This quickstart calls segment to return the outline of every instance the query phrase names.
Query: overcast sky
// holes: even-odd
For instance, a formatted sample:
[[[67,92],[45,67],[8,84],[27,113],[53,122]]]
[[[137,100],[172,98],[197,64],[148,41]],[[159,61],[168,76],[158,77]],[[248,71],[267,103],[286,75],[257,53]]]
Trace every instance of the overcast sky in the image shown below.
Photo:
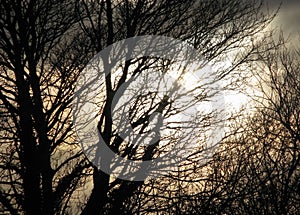
[[[290,34],[293,39],[293,44],[298,46],[299,48],[300,46],[300,0],[281,0],[283,1],[277,0],[265,0],[268,2],[270,9],[275,9],[280,5],[280,1],[282,4],[278,17],[275,19],[273,24],[277,26],[282,28],[286,36]]]

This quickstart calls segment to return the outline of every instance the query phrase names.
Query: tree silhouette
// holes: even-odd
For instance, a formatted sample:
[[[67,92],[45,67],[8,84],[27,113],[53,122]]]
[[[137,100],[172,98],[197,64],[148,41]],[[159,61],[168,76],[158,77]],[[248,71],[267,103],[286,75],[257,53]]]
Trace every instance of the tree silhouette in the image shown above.
[[[261,92],[253,97],[255,108],[249,116],[242,115],[239,121],[236,117],[233,126],[233,132],[224,141],[214,159],[208,166],[209,175],[204,178],[205,188],[190,201],[190,214],[205,213],[211,212],[215,213],[238,214],[297,214],[299,210],[299,123],[299,107],[298,103],[299,89],[299,65],[298,61],[299,55],[298,51],[285,49],[283,37],[279,42],[261,46],[257,63],[251,63],[251,70],[255,79],[255,86]],[[204,195],[207,193],[215,195]]]
[[[83,30],[90,39],[95,51],[100,51],[105,47],[119,40],[134,36],[152,34],[169,36],[187,41],[209,60],[216,61],[227,53],[234,50],[239,43],[241,49],[241,43],[265,27],[272,17],[262,15],[262,4],[255,5],[251,2],[225,1],[204,1],[200,2],[188,1],[184,3],[180,1],[127,1],[117,2],[103,1],[97,2],[81,1],[88,18],[81,22]],[[140,75],[153,64],[153,59],[141,59],[129,60],[121,69],[122,72],[118,79],[112,79],[111,75],[105,75],[105,100],[99,106],[103,107],[98,125],[99,130],[106,144],[111,146],[115,151],[125,157],[137,150],[129,147],[124,150],[123,139],[114,136],[111,108],[113,97],[122,85],[130,82],[130,78],[136,74]],[[93,175],[93,187],[91,195],[82,214],[95,214],[107,211],[111,213],[124,213],[125,202],[145,183],[124,181],[117,179],[111,183],[109,175],[95,168]],[[244,55],[237,57],[233,67],[218,72],[219,79],[224,78],[236,68],[247,60],[253,50],[248,43],[244,50]],[[189,170],[201,166],[196,154],[189,164],[185,164],[186,170],[182,168],[180,176],[184,181],[194,181],[187,178]],[[144,156],[150,158],[162,152],[162,148],[152,146],[144,149]],[[211,98],[210,94],[205,95],[207,89],[202,88],[203,92],[199,100],[203,101]],[[133,126],[139,119],[144,124],[148,121],[145,113],[135,121],[131,121]],[[170,199],[173,199],[178,188],[174,187]],[[148,109],[144,104],[145,112],[152,112],[153,106]],[[146,101],[155,101],[155,96]],[[161,205],[153,211],[166,206]],[[170,109],[166,109],[165,114],[169,113]],[[161,186],[160,182],[155,186]],[[129,68],[134,65],[133,70]],[[199,149],[198,154],[203,150]],[[169,62],[167,67],[172,64]],[[153,153],[156,148],[157,152]]]
[[[144,181],[128,181],[115,178],[104,172],[87,159],[76,139],[73,129],[71,106],[76,82],[83,69],[94,55],[115,42],[135,36],[152,35],[160,35],[182,40],[198,50],[200,54],[213,63],[222,61],[225,56],[235,54],[233,66],[216,70],[214,84],[225,79],[235,72],[237,68],[250,60],[252,55],[257,52],[254,37],[264,29],[272,19],[273,15],[264,14],[262,2],[229,0],[207,1],[148,0],[122,1],[101,0],[97,1],[73,0],[69,1],[47,0],[4,1],[0,3],[1,7],[0,24],[0,84],[0,126],[1,142],[0,188],[1,212],[15,214],[73,214],[150,213],[156,211],[168,213],[188,213],[190,204],[194,204],[194,197],[204,196],[209,204],[224,183],[220,187],[213,177],[206,181],[212,185],[201,195],[196,195],[198,183],[206,170],[201,162],[203,149],[200,143],[196,151],[174,171],[164,178],[152,179]],[[146,75],[154,71],[163,74],[172,70],[173,62],[163,59],[151,57],[138,57],[119,64],[119,73],[115,76],[111,74],[106,75],[99,91],[104,99],[99,101],[98,129],[104,140],[106,145],[121,156],[137,160],[151,160],[164,154],[174,142],[172,134],[165,140],[161,136],[155,144],[143,147],[131,147],[116,132],[112,115],[113,96],[126,84],[133,84],[132,77],[153,78]],[[185,110],[183,104],[177,111],[171,96],[158,94],[159,88],[147,93],[148,88],[140,86],[141,96],[132,101],[128,112],[133,128],[141,134],[151,127],[151,114],[155,112],[169,118],[175,112]],[[194,116],[194,120],[180,125],[171,131],[178,132],[186,125],[204,132],[212,127],[215,111],[201,115]],[[190,105],[211,100],[219,91],[212,91],[204,85],[198,85],[193,88],[197,95]],[[224,205],[219,208],[205,208],[217,212],[224,211]],[[233,185],[225,181],[225,189],[230,189]],[[185,74],[184,68],[180,68],[179,74]],[[159,81],[166,81],[161,75]]]
[[[0,22],[1,34],[1,85],[0,89],[1,105],[5,118],[0,118],[3,125],[1,129],[1,184],[1,197],[4,210],[14,214],[25,212],[29,214],[52,214],[63,209],[64,200],[68,199],[77,183],[86,163],[81,161],[72,166],[72,170],[61,175],[61,170],[70,165],[73,159],[80,159],[80,155],[71,149],[73,146],[70,113],[71,94],[73,90],[73,85],[82,62],[78,50],[82,45],[79,33],[69,36],[71,28],[76,28],[76,14],[74,10],[74,2],[46,1],[1,1],[1,18]],[[70,149],[66,150],[63,161],[59,161],[56,156],[64,145],[70,145]]]

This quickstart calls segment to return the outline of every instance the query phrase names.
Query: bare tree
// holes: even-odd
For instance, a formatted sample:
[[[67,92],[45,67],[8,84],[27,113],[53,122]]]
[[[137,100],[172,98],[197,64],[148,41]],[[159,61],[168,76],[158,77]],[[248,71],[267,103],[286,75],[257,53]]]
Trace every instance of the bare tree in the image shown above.
[[[78,72],[84,63],[81,59],[82,54],[77,51],[83,46],[78,33],[70,33],[77,21],[74,9],[74,2],[48,1],[1,1],[0,30],[1,37],[0,42],[0,63],[1,67],[0,78],[1,122],[1,208],[13,214],[18,214],[24,212],[28,214],[51,214],[62,211],[66,202],[70,197],[79,180],[82,170],[87,163],[83,159],[80,150],[76,151],[71,147],[75,148],[70,115],[70,103],[75,80]],[[57,157],[64,150],[63,158]]]
[[[260,205],[267,214],[271,209],[274,214],[296,214],[299,209],[299,182],[300,152],[299,148],[300,144],[299,133],[299,97],[300,93],[299,88],[299,52],[282,46],[275,50],[260,56],[262,64],[258,70],[257,77],[262,93],[261,98],[256,99],[260,102],[258,119],[254,118],[257,122],[257,126],[255,131],[256,135],[253,134],[253,138],[255,138],[261,147],[261,155],[259,164],[261,173],[256,176],[260,182],[265,182],[259,184],[258,200],[264,202]]]
[[[248,41],[254,41],[253,37],[267,26],[272,16],[264,15],[261,2],[249,1],[185,1],[141,1],[78,1],[78,8],[85,8],[84,14],[87,14],[87,18],[82,20],[82,28],[91,41],[95,52],[99,51],[117,41],[133,36],[154,34],[168,36],[188,42],[210,61],[214,62],[218,61],[228,54],[239,49],[240,53],[236,57],[231,68],[217,70],[215,82],[222,80],[234,71],[237,67],[246,62],[255,50],[254,44]],[[183,210],[184,206],[178,200],[189,192],[178,192],[183,183],[197,181],[199,177],[189,178],[190,172],[201,167],[201,143],[199,143],[199,150],[190,158],[189,162],[182,164],[178,175],[174,173],[169,182],[172,186],[169,197],[164,198],[165,192],[159,194],[162,198],[156,198],[161,187],[165,187],[159,179],[156,183],[150,183],[152,187],[144,186],[144,182],[134,182],[115,179],[97,167],[94,168],[93,179],[93,189],[82,214],[117,213],[124,213],[130,198],[137,199],[134,195],[140,195],[137,191],[143,189],[146,195],[145,202],[138,200],[144,207],[149,208],[149,212],[159,210],[171,213],[175,210]],[[172,62],[167,62],[146,58],[137,58],[123,64],[120,68],[121,73],[113,77],[110,73],[104,77],[103,86],[104,99],[99,103],[100,109],[98,127],[105,144],[123,157],[145,160],[156,158],[163,154],[166,146],[159,141],[154,145],[141,149],[133,148],[115,133],[112,114],[113,98],[124,84],[130,84],[135,76],[143,76],[150,69],[164,71],[170,69]],[[172,100],[164,100],[164,95],[160,98],[156,97],[158,91],[154,90],[154,94],[144,93],[139,101],[132,101],[134,114],[129,123],[140,133],[148,124],[149,113],[154,112],[156,107],[162,107],[161,113],[166,116],[176,110],[172,105]],[[210,114],[196,117],[199,121],[206,122],[206,125],[191,121],[189,127],[198,127],[204,130],[208,129],[214,114]],[[209,88],[204,86],[200,87],[200,83],[195,89],[201,89],[202,93],[190,103],[202,102],[213,98],[213,94],[209,93]],[[153,200],[153,205],[149,202],[149,198]],[[168,66],[161,68],[160,64]],[[176,129],[183,128],[183,124]],[[151,190],[155,193],[151,197]],[[174,204],[168,206],[172,200]],[[139,210],[146,210],[139,206]],[[172,180],[178,181],[172,184]]]
[[[242,115],[240,121],[235,121],[231,135],[225,139],[214,159],[208,166],[209,173],[205,180],[205,188],[190,201],[191,214],[196,213],[209,214],[212,210],[214,213],[239,214],[297,214],[299,210],[299,122],[299,53],[295,50],[286,50],[282,37],[279,42],[259,47],[259,54],[257,63],[251,63],[251,70],[256,81],[251,83],[256,86],[260,93],[254,96],[255,108],[248,116]],[[205,197],[206,193],[213,194]]]
[[[128,181],[113,177],[100,169],[86,158],[79,146],[72,129],[71,105],[76,81],[81,72],[93,55],[110,45],[120,40],[135,36],[150,35],[163,35],[184,41],[200,52],[210,62],[221,62],[224,56],[236,54],[232,67],[216,70],[213,83],[217,83],[235,72],[236,68],[249,60],[255,50],[253,37],[268,25],[274,15],[263,14],[262,2],[252,1],[223,0],[213,1],[197,1],[161,0],[112,1],[108,0],[92,1],[78,0],[64,2],[44,0],[38,1],[3,1],[1,3],[0,28],[0,84],[1,149],[0,158],[0,198],[2,211],[14,214],[68,214],[150,213],[156,211],[173,214],[187,212],[193,198],[199,197],[195,191],[201,188],[203,170],[200,156],[204,148],[199,142],[194,153],[173,172],[168,177],[143,181]],[[99,89],[100,94],[98,130],[105,142],[114,152],[131,159],[144,161],[156,158],[166,153],[174,142],[172,134],[165,139],[159,138],[155,144],[143,147],[133,147],[118,135],[112,116],[112,109],[115,95],[125,85],[134,83],[133,79],[137,76],[141,78],[155,78],[148,75],[155,71],[162,74],[172,71],[175,62],[149,56],[131,59],[118,65],[120,73],[106,75]],[[184,110],[186,104],[192,105],[210,100],[218,93],[199,83],[191,90],[197,93],[196,97],[178,107],[169,95],[159,95],[159,87],[148,93],[148,87],[142,86],[138,89],[145,91],[129,105],[130,122],[135,131],[142,133],[151,127],[150,116],[154,111],[168,118],[173,114]],[[194,116],[194,120],[171,129],[175,134],[186,125],[199,131],[199,137],[211,127],[215,112]],[[211,177],[209,189],[205,191],[202,196],[207,196],[207,203],[214,198],[215,192],[221,188]],[[178,69],[179,79],[187,72],[182,67]],[[162,82],[168,80],[162,75],[156,80]],[[228,189],[232,186],[227,184]]]

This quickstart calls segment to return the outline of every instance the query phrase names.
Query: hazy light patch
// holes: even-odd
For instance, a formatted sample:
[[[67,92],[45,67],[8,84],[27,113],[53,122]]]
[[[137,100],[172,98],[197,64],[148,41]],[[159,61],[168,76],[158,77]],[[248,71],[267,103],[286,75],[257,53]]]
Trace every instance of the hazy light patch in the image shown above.
[[[228,107],[228,111],[237,111],[241,109],[244,105],[250,102],[251,102],[251,98],[243,93],[236,91],[231,91],[233,92],[229,92],[224,95],[225,99],[225,104],[227,109]]]
[[[223,91],[225,103],[225,112],[229,114],[233,112],[239,111],[245,104],[250,102],[251,98],[244,93],[239,89],[233,89],[231,90],[225,90]],[[223,61],[215,62],[213,66],[216,71],[221,70],[225,71],[233,67],[232,59],[229,57],[225,57]],[[230,85],[231,79],[230,81],[230,77],[229,80],[223,81],[224,88],[226,89],[226,85]],[[231,76],[235,76],[233,75],[228,75]]]

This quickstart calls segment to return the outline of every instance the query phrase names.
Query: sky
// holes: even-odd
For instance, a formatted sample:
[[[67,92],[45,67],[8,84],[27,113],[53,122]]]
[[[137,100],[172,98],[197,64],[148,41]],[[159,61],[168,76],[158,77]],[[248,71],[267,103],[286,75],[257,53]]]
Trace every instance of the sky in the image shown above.
[[[281,1],[282,3],[281,8],[278,15],[276,19],[274,20],[273,25],[276,26],[280,27],[283,31],[284,35],[287,36],[289,35],[292,41],[293,46],[296,46],[300,48],[300,0],[266,0],[268,4],[270,9],[276,9],[280,4]]]
[[[287,47],[297,48],[300,49],[300,0],[265,0],[268,10],[271,12],[275,10],[280,6],[279,12],[277,16],[271,24],[270,29],[274,27],[282,30],[285,37],[289,37],[291,43]],[[229,107],[233,108],[233,109],[237,110],[249,100],[247,96],[242,93],[233,92],[233,94],[227,93],[225,97],[225,101]]]

